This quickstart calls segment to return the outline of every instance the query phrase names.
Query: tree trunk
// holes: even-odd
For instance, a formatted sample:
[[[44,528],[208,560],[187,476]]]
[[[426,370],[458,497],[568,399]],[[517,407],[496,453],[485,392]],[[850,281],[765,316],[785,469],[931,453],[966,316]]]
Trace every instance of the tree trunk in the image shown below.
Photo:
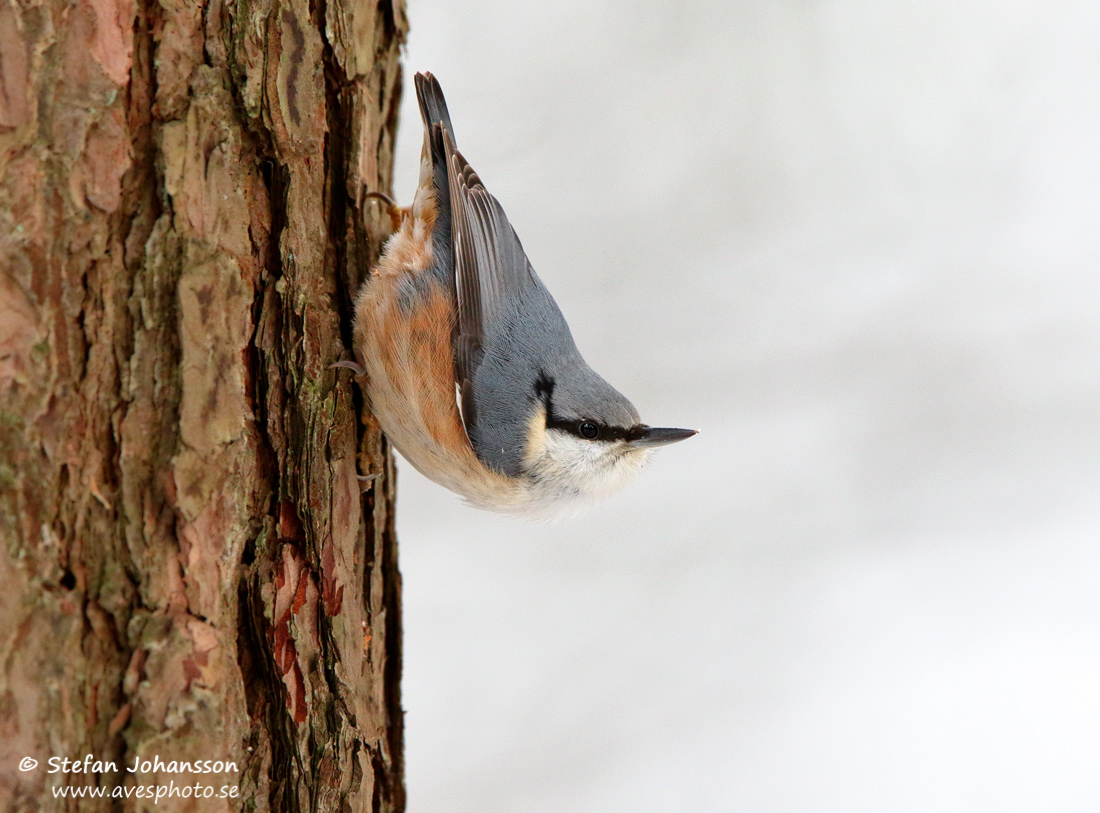
[[[403,810],[400,593],[393,525],[394,469],[386,444],[347,372],[328,365],[350,352],[352,295],[386,235],[376,206],[360,206],[362,189],[389,189],[401,81],[398,51],[407,29],[402,0],[0,0],[0,653],[0,810]],[[191,773],[177,763],[224,762],[212,773]],[[60,797],[97,788],[124,800]],[[358,470],[382,474],[361,495]]]

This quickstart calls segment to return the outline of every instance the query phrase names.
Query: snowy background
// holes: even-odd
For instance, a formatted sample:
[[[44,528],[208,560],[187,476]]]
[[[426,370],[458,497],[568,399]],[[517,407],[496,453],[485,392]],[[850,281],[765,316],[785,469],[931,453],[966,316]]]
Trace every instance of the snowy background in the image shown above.
[[[523,813],[1100,811],[1100,14],[1096,2],[957,0],[708,0],[686,3],[413,0],[396,196],[411,201],[421,134],[411,83],[413,70],[433,70],[448,96],[460,147],[507,211],[538,271],[562,307],[589,362],[635,402],[647,423],[701,428],[700,436],[663,451],[626,493],[579,519],[545,527],[475,511],[400,463],[399,527],[405,600],[408,779],[411,813]]]

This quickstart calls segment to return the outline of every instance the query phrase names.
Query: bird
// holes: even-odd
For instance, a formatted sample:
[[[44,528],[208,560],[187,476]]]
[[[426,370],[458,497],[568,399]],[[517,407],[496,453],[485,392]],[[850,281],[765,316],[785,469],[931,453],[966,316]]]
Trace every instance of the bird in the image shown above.
[[[400,208],[383,193],[367,193],[388,203],[395,229],[355,298],[353,343],[358,362],[337,362],[365,376],[369,404],[387,438],[408,462],[429,479],[459,495],[476,508],[540,518],[565,516],[620,488],[645,465],[653,449],[691,437],[697,430],[647,427],[632,403],[589,367],[578,350],[562,312],[532,266],[503,209],[456,146],[453,127],[440,83],[427,71],[413,78],[424,131],[418,186],[411,207]]]

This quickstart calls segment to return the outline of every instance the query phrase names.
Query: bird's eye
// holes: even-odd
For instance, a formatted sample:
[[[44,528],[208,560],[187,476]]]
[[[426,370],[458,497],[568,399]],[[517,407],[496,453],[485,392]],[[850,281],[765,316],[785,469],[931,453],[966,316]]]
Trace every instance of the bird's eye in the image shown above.
[[[589,421],[584,421],[579,424],[578,430],[581,436],[587,439],[593,439],[597,438],[600,432],[599,427],[595,424]]]

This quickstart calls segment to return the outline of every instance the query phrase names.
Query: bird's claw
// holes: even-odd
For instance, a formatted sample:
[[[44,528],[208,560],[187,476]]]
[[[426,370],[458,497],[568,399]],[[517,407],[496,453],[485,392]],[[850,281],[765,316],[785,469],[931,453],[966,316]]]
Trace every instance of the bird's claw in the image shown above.
[[[391,209],[397,208],[396,204],[388,194],[378,191],[366,191],[363,196],[365,198],[375,198],[385,203]]]
[[[362,194],[364,200],[372,198],[380,201],[384,206],[390,220],[391,234],[400,229],[403,215],[407,211],[398,206],[392,198],[385,193],[377,191],[368,191]]]
[[[366,372],[365,368],[353,361],[342,360],[329,365],[329,369],[344,368],[352,370],[355,374],[360,376],[365,374]]]

